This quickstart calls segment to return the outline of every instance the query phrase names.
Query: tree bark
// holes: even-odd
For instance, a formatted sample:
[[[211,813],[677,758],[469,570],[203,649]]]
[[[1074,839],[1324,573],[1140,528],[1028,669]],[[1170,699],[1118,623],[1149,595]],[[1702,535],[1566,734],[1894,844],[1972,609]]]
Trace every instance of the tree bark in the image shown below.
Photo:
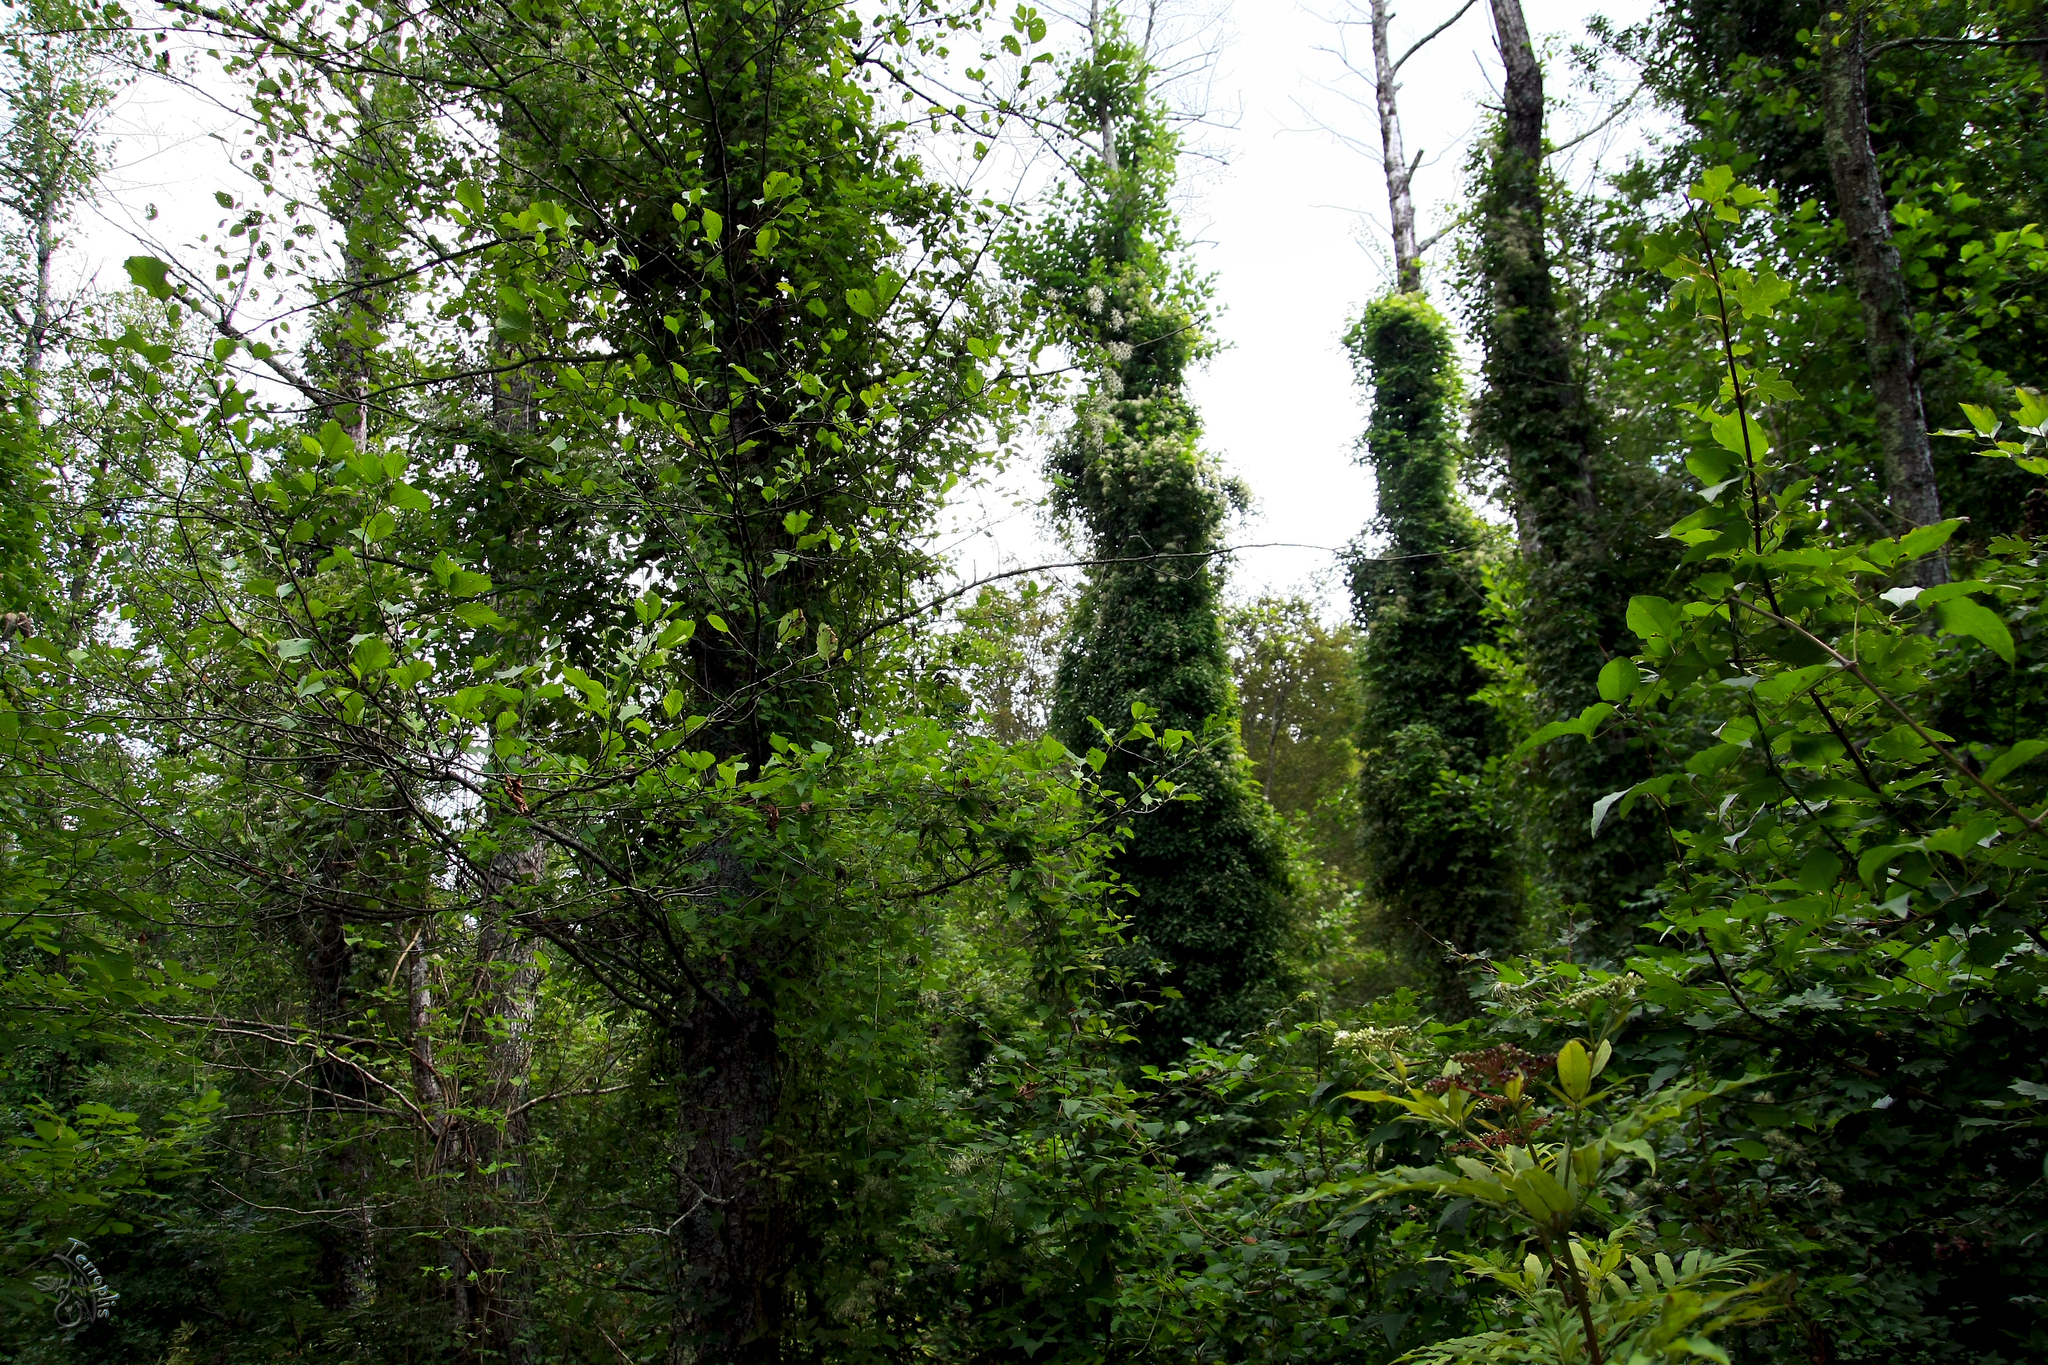
[[[682,1292],[671,1360],[707,1365],[765,1365],[779,1355],[780,1288],[770,1275],[787,1260],[784,1210],[765,1165],[780,1098],[778,1033],[765,978],[755,975],[745,996],[728,991],[721,1002],[702,998],[672,1039],[679,1065],[679,1101],[683,1109],[682,1149],[675,1163],[680,1220],[675,1249],[681,1262]]]
[[[432,931],[423,929],[410,947],[405,965],[409,1055],[416,1103],[427,1119],[430,1151],[420,1170],[429,1179],[443,1170],[463,1164],[463,1129],[453,1112],[451,1084],[439,1067],[433,1036],[435,1003],[430,956]],[[441,1249],[449,1299],[451,1335],[466,1342],[471,1314],[467,1259],[455,1237],[443,1235]],[[444,1221],[457,1222],[444,1212]]]
[[[1870,133],[1863,14],[1858,10],[1825,18],[1820,29],[1824,140],[1834,192],[1835,210],[1848,238],[1852,271],[1863,319],[1866,356],[1878,419],[1890,509],[1908,527],[1941,521],[1940,503],[1920,385],[1910,303]],[[1946,556],[1934,555],[1920,561],[1915,570],[1922,587],[1947,581]]]
[[[482,1093],[470,1108],[495,1117],[495,1122],[474,1123],[465,1136],[470,1163],[500,1206],[491,1221],[509,1229],[502,1254],[495,1256],[478,1244],[470,1252],[477,1281],[469,1298],[471,1339],[484,1348],[485,1358],[520,1365],[533,1358],[526,1332],[532,1291],[531,1255],[521,1225],[521,1206],[527,1198],[526,1159],[529,1133],[524,1106],[532,1064],[534,1024],[540,976],[531,939],[517,929],[522,889],[538,883],[546,862],[543,847],[532,844],[499,852],[488,867],[485,910],[476,941],[475,996],[481,1005],[482,1026],[475,1040],[483,1060]]]
[[[1543,150],[1544,95],[1541,69],[1536,57],[1520,0],[1490,0],[1497,37],[1504,65],[1503,112],[1508,145],[1519,155],[1540,167]]]
[[[1476,253],[1490,293],[1482,325],[1484,391],[1476,408],[1474,433],[1504,456],[1531,600],[1543,608],[1523,614],[1520,634],[1541,720],[1574,715],[1598,698],[1596,681],[1603,659],[1630,646],[1623,615],[1629,596],[1661,580],[1665,568],[1625,515],[1601,505],[1599,480],[1603,450],[1597,413],[1586,392],[1548,253],[1543,178],[1545,100],[1543,78],[1520,0],[1490,0],[1505,71],[1501,125],[1481,180]],[[1637,743],[1615,733],[1585,746],[1550,745],[1533,758],[1545,879],[1565,905],[1585,905],[1601,930],[1600,952],[1620,951],[1632,937],[1637,904],[1662,875],[1668,852],[1663,833],[1641,817],[1592,835],[1588,816],[1594,800],[1638,780],[1644,757]]]
[[[1398,111],[1396,71],[1388,40],[1390,13],[1387,0],[1369,0],[1375,72],[1374,82],[1383,153],[1382,160],[1387,183],[1397,291],[1406,293],[1421,291],[1421,254],[1417,239],[1411,183],[1413,171],[1406,159]]]
[[[329,1306],[342,1315],[366,1307],[375,1299],[375,1221],[369,1194],[374,1157],[363,1140],[349,1129],[360,1124],[369,1106],[367,1089],[357,1062],[340,1054],[342,1045],[325,1041],[317,1073],[321,1106],[331,1112],[342,1133],[333,1161],[333,1183],[326,1197],[341,1207],[339,1220],[322,1239],[321,1276]],[[334,859],[330,852],[315,883],[326,904],[309,907],[300,917],[306,950],[311,1022],[317,1035],[346,1034],[357,1004],[352,983],[355,962],[338,891],[328,874]]]

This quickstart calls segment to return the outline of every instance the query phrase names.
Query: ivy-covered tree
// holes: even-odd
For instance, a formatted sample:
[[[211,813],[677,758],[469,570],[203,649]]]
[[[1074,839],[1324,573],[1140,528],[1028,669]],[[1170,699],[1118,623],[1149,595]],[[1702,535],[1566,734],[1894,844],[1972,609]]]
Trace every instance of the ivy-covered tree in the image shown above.
[[[1063,97],[1071,137],[1086,148],[1047,225],[1016,248],[1017,262],[1041,299],[1054,334],[1086,358],[1089,379],[1049,465],[1059,509],[1079,522],[1094,565],[1077,601],[1057,677],[1052,731],[1077,751],[1099,746],[1097,724],[1117,728],[1142,704],[1160,727],[1202,734],[1204,746],[1173,774],[1183,797],[1138,816],[1116,869],[1129,892],[1133,958],[1151,987],[1173,992],[1136,1023],[1147,1060],[1170,1060],[1190,1037],[1207,1040],[1259,1026],[1277,999],[1280,945],[1290,889],[1284,846],[1244,759],[1219,604],[1221,531],[1233,492],[1200,449],[1200,421],[1183,388],[1189,367],[1203,356],[1206,284],[1190,274],[1168,198],[1176,174],[1177,140],[1151,82],[1151,58],[1113,7],[1095,17],[1086,51],[1066,70]],[[1109,762],[1128,768],[1137,760],[1117,754]]]
[[[1624,609],[1632,587],[1662,567],[1647,548],[1654,540],[1608,463],[1552,265],[1547,231],[1543,75],[1519,0],[1492,0],[1495,25],[1505,69],[1502,114],[1481,154],[1474,206],[1468,304],[1482,350],[1483,388],[1475,407],[1474,435],[1502,464],[1515,519],[1526,605],[1513,622],[1538,722],[1576,714],[1596,699],[1599,667],[1625,642]],[[1665,851],[1660,833],[1642,816],[1593,832],[1593,803],[1639,779],[1644,759],[1636,743],[1612,736],[1594,742],[1555,741],[1537,748],[1532,764],[1531,857],[1550,898],[1564,907],[1583,906],[1610,945],[1627,939],[1661,873]]]
[[[1405,937],[1448,1011],[1467,1009],[1458,956],[1505,951],[1515,943],[1518,911],[1510,833],[1492,814],[1478,787],[1488,757],[1496,751],[1499,725],[1479,696],[1488,680],[1471,653],[1490,639],[1481,569],[1475,559],[1488,534],[1458,494],[1460,385],[1454,345],[1445,321],[1421,294],[1391,294],[1372,304],[1346,338],[1360,381],[1370,385],[1373,407],[1362,449],[1375,474],[1378,502],[1375,553],[1356,556],[1352,571],[1353,608],[1365,632],[1358,656],[1363,695],[1360,725],[1360,831],[1367,893]]]

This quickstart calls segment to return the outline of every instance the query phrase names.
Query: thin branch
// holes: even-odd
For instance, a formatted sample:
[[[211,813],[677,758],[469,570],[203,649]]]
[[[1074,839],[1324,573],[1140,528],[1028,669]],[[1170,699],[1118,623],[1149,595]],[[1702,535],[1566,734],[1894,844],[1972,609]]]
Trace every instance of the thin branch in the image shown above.
[[[2038,37],[2011,39],[1972,38],[1968,37],[1918,37],[1894,39],[1871,46],[1865,50],[1865,61],[1889,50],[1906,47],[1971,47],[2007,49],[2048,46],[2048,38]]]
[[[1545,156],[1557,155],[1586,141],[1612,124],[1623,114],[1646,87],[1647,83],[1643,82],[1617,105],[1607,116],[1569,140],[1549,149]]]
[[[1448,19],[1415,43],[1397,60],[1393,64],[1392,70],[1397,72],[1404,63],[1418,52],[1428,43],[1447,30],[1474,6],[1477,0],[1467,0],[1464,4]]]
[[[2042,818],[2030,816],[1954,754],[1890,696],[1873,682],[1854,659],[1845,655],[1792,619],[1758,605],[1738,595],[1732,595],[1728,600],[1795,632],[1823,650],[1837,665],[1856,679],[1951,766],[1977,786],[1993,801],[2022,822],[2030,832],[2041,832]]]

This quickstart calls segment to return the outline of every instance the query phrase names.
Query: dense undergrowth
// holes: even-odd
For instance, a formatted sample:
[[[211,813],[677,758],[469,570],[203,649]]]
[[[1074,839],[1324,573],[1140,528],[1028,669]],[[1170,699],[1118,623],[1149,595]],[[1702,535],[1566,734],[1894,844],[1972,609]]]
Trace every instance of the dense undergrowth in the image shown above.
[[[1591,192],[1572,192],[1508,122],[1481,139],[1451,292],[1485,358],[1468,413],[1445,317],[1413,291],[1371,303],[1353,334],[1381,511],[1349,556],[1358,621],[1332,628],[1299,599],[1228,604],[1224,524],[1242,494],[1204,454],[1185,378],[1211,347],[1209,303],[1171,208],[1180,147],[1145,15],[1092,10],[1089,24],[914,0],[877,15],[781,0],[312,11],[291,4],[91,10],[43,0],[10,11],[6,401],[0,422],[0,1359],[11,1361],[1721,1361],[2022,1362],[2048,1353],[2044,691],[2042,350],[2039,15],[1984,0],[1814,15],[1717,2],[1600,35],[1607,64],[1636,67],[1683,131]],[[248,150],[213,241],[129,258],[129,288],[61,297],[49,263],[101,184],[108,101],[144,81],[184,81],[236,115]],[[1887,180],[1898,272],[1947,518],[1902,514],[1858,270],[1827,176],[1845,133],[1818,83],[1852,39],[1869,69],[1865,138]],[[947,497],[1045,420],[1077,578],[948,587],[930,532]],[[1043,199],[999,200],[940,171],[1032,145],[1062,169]]]

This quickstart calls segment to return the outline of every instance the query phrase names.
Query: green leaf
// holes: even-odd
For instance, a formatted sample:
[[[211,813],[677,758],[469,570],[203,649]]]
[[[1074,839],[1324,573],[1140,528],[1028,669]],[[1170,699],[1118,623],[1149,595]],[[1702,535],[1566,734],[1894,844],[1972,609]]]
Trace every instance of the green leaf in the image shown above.
[[[1591,818],[1590,835],[1597,837],[1611,810],[1616,803],[1622,800],[1630,793],[1625,789],[1607,795],[1597,800],[1593,805]]]
[[[1593,1073],[1590,1057],[1582,1043],[1575,1039],[1566,1043],[1557,1056],[1556,1069],[1561,1090],[1575,1103],[1583,1102],[1589,1092]]]
[[[1626,624],[1631,631],[1644,641],[1673,642],[1678,636],[1683,619],[1677,607],[1666,599],[1652,596],[1637,596],[1630,599],[1626,615]]]
[[[1762,459],[1771,449],[1768,437],[1761,425],[1745,413],[1715,416],[1710,423],[1714,439],[1730,452],[1751,459]]]
[[[1600,724],[1613,714],[1615,706],[1603,702],[1587,707],[1579,717],[1553,722],[1544,726],[1522,743],[1511,755],[1511,761],[1520,759],[1525,754],[1555,738],[1572,735],[1590,740]]]
[[[124,260],[124,267],[132,282],[156,299],[166,300],[172,297],[173,288],[169,281],[167,264],[160,259],[150,256],[133,256]]]
[[[721,633],[730,634],[729,627],[722,617],[716,614],[709,614],[706,618],[708,624],[715,630]]]
[[[1816,892],[1824,891],[1833,886],[1840,877],[1843,867],[1842,860],[1826,848],[1818,848],[1809,853],[1799,868],[1796,879],[1803,889]]]
[[[1983,774],[1985,782],[1995,784],[2015,770],[2048,749],[2048,740],[2027,740],[2014,745],[1990,764]]]
[[[1858,879],[1873,887],[1894,858],[1903,852],[1897,845],[1882,844],[1866,850],[1858,856]]]
[[[450,613],[465,624],[478,629],[503,627],[509,623],[487,604],[474,602],[464,602],[456,605]]]
[[[702,228],[704,236],[712,242],[718,241],[722,233],[723,221],[719,214],[707,207],[702,211]]]
[[[352,653],[352,662],[359,677],[390,667],[393,654],[385,640],[377,636],[363,636],[356,641]]]
[[[858,315],[865,318],[875,317],[876,307],[874,297],[867,290],[857,289],[847,289],[845,296],[849,307]]]
[[[1728,164],[1707,169],[1702,175],[1701,180],[1688,188],[1689,197],[1710,204],[1717,202],[1726,196],[1734,181],[1734,171]]]
[[[1604,701],[1619,703],[1627,700],[1639,687],[1642,675],[1639,667],[1631,658],[1620,656],[1609,661],[1599,672],[1597,684],[1599,694]]]
[[[1779,278],[1774,272],[1766,268],[1759,271],[1739,284],[1734,291],[1737,301],[1748,316],[1774,317],[1776,307],[1790,297],[1793,291],[1790,283]]]
[[[1977,639],[2010,665],[2015,661],[2014,643],[2008,627],[1993,611],[1966,597],[1958,597],[1935,604],[1935,613],[1942,633],[1967,636]]]
[[[2041,434],[2048,434],[2048,402],[2039,391],[2020,387],[2015,395],[2019,406],[2012,412],[2017,424],[2025,430]]]
[[[1995,437],[2002,423],[1990,409],[1969,403],[1963,403],[1959,405],[1973,428],[1978,434],[1988,439]]]

